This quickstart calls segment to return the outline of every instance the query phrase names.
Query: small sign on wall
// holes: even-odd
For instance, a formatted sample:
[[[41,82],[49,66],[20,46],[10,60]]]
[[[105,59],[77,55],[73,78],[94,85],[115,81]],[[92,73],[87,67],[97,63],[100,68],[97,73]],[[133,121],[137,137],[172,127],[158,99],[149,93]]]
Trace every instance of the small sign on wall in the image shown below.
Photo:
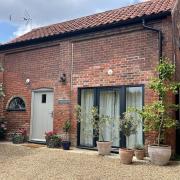
[[[59,99],[58,102],[58,104],[62,104],[60,105],[66,104],[70,104],[70,100],[68,99]]]

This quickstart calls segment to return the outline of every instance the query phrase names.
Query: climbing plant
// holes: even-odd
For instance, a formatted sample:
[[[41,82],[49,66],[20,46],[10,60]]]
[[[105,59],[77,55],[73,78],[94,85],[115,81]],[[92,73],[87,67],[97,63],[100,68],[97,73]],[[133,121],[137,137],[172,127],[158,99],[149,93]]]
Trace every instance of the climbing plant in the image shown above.
[[[165,137],[165,130],[174,127],[176,122],[174,118],[173,117],[173,111],[178,108],[179,108],[177,105],[172,103],[168,101],[168,97],[172,95],[177,93],[180,86],[180,83],[178,83],[174,81],[175,69],[175,65],[171,63],[169,59],[167,58],[162,58],[159,65],[157,66],[156,71],[158,75],[158,76],[150,81],[149,86],[159,97],[160,98],[156,101],[143,107],[143,109],[141,110],[137,110],[144,120],[144,131],[157,131],[158,133],[157,143],[160,145],[160,143],[164,143]]]

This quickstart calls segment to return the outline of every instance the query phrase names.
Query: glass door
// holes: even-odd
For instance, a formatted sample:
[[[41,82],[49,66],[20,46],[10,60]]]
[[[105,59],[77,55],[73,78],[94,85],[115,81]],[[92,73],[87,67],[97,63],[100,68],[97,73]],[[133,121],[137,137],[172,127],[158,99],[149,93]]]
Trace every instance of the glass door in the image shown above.
[[[107,123],[103,125],[99,125],[102,131],[99,135],[99,141],[113,141],[113,147],[123,147],[128,146],[126,147],[132,148],[138,144],[143,145],[143,124],[140,118],[137,113],[132,113],[135,119],[140,122],[136,134],[130,136],[127,140],[122,132],[120,132],[119,124],[120,120],[120,116],[129,108],[127,107],[132,107],[142,109],[143,103],[143,86],[139,86],[133,87],[129,86],[122,86],[120,87],[98,87],[89,89],[89,88],[84,89],[80,89],[79,104],[81,105],[81,109],[83,113],[83,121],[78,124],[78,145],[88,147],[93,147],[97,144],[95,143],[98,138],[94,137],[94,131],[93,126],[91,122],[90,112],[93,106],[98,108],[98,112],[100,117],[107,116],[111,118],[111,123]]]
[[[99,112],[100,116],[110,116],[108,117],[112,118],[112,122],[110,124],[108,123],[103,127],[99,127],[103,129],[102,135],[101,133],[99,136],[99,140],[101,141],[104,139],[106,141],[111,141],[113,142],[113,146],[117,146],[118,147],[120,143],[120,136],[119,125],[120,107],[120,89],[101,89],[99,95]],[[103,137],[103,139],[101,138]]]
[[[94,93],[93,89],[85,89],[81,91],[81,108],[83,119],[83,120],[80,125],[80,144],[81,146],[85,146],[92,147],[93,145],[93,127],[91,122],[90,124],[90,119],[89,114],[91,113],[89,113],[92,108],[94,104]]]
[[[126,90],[126,109],[131,108],[142,109],[143,103],[142,105],[143,100],[143,96],[142,87],[127,87]],[[137,113],[133,113],[132,115],[138,122],[139,120],[139,124],[137,129],[137,133],[133,135],[132,135],[128,138],[126,138],[126,146],[129,148],[134,148],[135,145],[143,145],[143,128],[142,119]]]

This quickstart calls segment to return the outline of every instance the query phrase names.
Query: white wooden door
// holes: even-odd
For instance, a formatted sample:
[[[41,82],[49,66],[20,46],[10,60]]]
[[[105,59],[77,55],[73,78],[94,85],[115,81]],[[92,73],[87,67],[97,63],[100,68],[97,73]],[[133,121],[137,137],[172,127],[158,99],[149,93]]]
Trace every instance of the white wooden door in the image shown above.
[[[38,141],[45,141],[45,132],[52,131],[53,129],[53,92],[51,91],[47,91],[44,90],[40,91],[33,92],[32,101],[32,113],[31,136],[31,140]]]

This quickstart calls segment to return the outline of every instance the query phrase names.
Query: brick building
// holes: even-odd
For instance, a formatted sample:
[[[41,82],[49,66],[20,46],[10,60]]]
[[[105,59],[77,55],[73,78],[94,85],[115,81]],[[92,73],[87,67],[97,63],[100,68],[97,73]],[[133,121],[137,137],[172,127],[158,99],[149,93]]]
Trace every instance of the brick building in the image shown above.
[[[147,86],[149,79],[155,75],[154,71],[159,62],[159,57],[166,56],[172,60],[176,65],[176,80],[180,80],[180,54],[179,52],[180,4],[179,0],[152,0],[130,6],[101,13],[61,23],[35,29],[25,35],[21,36],[6,44],[0,45],[0,61],[3,67],[4,71],[0,72],[0,80],[3,85],[5,93],[5,97],[1,99],[1,106],[0,113],[8,122],[8,130],[11,132],[19,128],[24,127],[28,129],[30,140],[35,141],[44,141],[44,132],[53,129],[62,133],[62,126],[65,121],[70,119],[72,123],[72,127],[70,137],[72,142],[80,146],[91,147],[95,147],[95,141],[93,137],[93,130],[87,122],[78,126],[76,120],[74,113],[74,108],[78,102],[87,110],[93,105],[99,107],[99,113],[110,115],[117,116],[125,112],[128,106],[140,107],[154,101],[157,97]],[[138,132],[135,136],[131,136],[130,141],[127,143],[123,136],[119,131],[115,121],[111,128],[106,128],[104,133],[107,140],[113,140],[113,146],[119,147],[125,144],[130,147],[136,144],[143,144],[145,139],[148,143],[148,137],[144,138],[142,127],[142,123],[138,128]],[[167,139],[168,143],[175,149],[176,144],[175,131],[172,131]],[[83,131],[89,131],[88,137]],[[61,81],[66,78],[66,82]]]

